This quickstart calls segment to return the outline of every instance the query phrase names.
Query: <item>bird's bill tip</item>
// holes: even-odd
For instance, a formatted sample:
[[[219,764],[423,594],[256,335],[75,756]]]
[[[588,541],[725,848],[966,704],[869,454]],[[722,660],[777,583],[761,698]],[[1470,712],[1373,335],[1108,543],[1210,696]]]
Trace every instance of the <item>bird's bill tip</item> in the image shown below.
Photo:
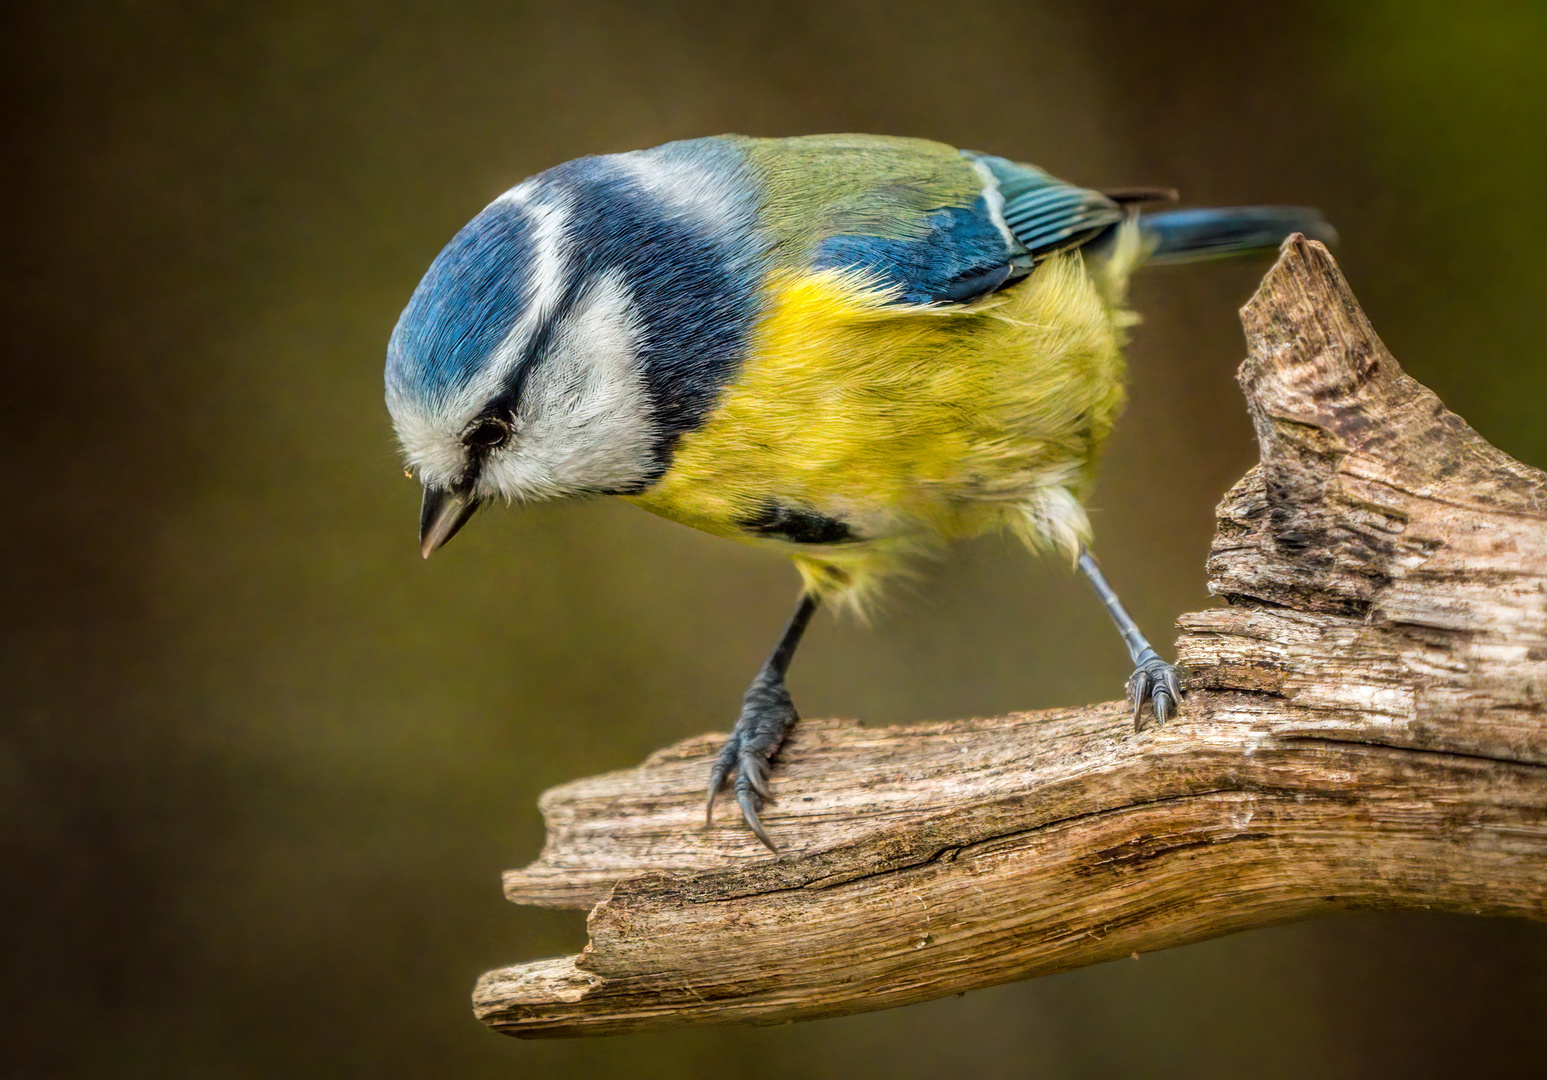
[[[426,485],[421,510],[419,537],[421,556],[426,559],[455,535],[480,506],[481,501],[469,491],[458,491]]]

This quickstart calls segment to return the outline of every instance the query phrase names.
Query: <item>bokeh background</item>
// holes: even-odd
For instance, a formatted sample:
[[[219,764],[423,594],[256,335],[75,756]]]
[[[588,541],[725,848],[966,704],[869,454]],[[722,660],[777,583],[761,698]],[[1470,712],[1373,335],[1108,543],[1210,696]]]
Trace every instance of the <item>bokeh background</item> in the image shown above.
[[[1547,1060],[1547,926],[1434,915],[1355,915],[1251,934],[897,1011],[775,1029],[717,1028],[599,1041],[523,1044],[487,1033],[469,1015],[469,987],[484,968],[578,949],[583,915],[518,909],[501,900],[498,873],[538,852],[537,793],[563,780],[630,765],[670,740],[727,726],[796,589],[786,564],[606,501],[486,514],[428,564],[415,551],[418,487],[402,476],[380,394],[383,347],[400,308],[437,249],[484,203],[521,177],[568,158],[726,130],[766,135],[855,130],[927,136],[1039,163],[1079,183],[1176,185],[1195,203],[1286,202],[1319,205],[1342,231],[1341,265],[1397,358],[1493,441],[1527,462],[1547,466],[1547,196],[1547,6],[1433,2],[1169,3],[517,3],[15,3],[0,18],[4,201],[0,213],[4,496],[0,744],[0,1070],[21,1077],[559,1077],[1524,1076]],[[1102,613],[1064,568],[985,540],[894,595],[872,629],[823,618],[796,664],[791,683],[804,713],[903,722],[1114,698],[1127,665]],[[1109,453],[1093,515],[1107,570],[1153,637],[1207,600],[1201,568],[1218,496],[1255,458],[1232,370],[1244,351],[1235,313],[1266,267],[1262,261],[1158,271],[1137,282],[1132,404]]]

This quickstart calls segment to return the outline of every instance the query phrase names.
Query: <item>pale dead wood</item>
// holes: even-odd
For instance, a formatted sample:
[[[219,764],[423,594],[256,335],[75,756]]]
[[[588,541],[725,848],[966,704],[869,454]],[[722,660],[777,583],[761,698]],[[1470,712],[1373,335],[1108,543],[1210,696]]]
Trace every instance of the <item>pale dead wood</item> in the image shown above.
[[[722,735],[701,736],[654,755],[638,768],[567,784],[542,796],[550,838],[538,861],[505,877],[515,903],[588,908],[591,943],[581,955],[492,970],[474,990],[478,1017],[513,1035],[584,1035],[716,1021],[770,1023],[886,1008],[1340,909],[1419,907],[1547,919],[1547,477],[1493,448],[1398,367],[1373,332],[1325,248],[1295,237],[1243,313],[1250,353],[1239,374],[1262,446],[1261,462],[1224,497],[1208,569],[1211,590],[1229,605],[1182,617],[1178,656],[1193,672],[1185,715],[1135,736],[1121,704],[875,730],[842,721],[804,721],[781,756],[767,825],[786,853],[773,858],[735,820],[704,830],[701,787]]]

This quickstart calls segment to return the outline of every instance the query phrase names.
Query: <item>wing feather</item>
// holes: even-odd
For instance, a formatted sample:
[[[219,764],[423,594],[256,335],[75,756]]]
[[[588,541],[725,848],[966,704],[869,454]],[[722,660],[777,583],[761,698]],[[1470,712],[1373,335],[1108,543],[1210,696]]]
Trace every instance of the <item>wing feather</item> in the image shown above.
[[[849,269],[865,275],[903,304],[967,303],[1021,280],[1044,258],[1088,242],[1125,217],[1123,206],[1101,193],[1062,182],[1039,168],[920,140],[845,135],[779,140],[746,140],[742,144],[765,177],[764,219],[777,229],[776,249],[795,266],[810,270]]]
[[[1069,184],[1034,166],[1016,163],[995,156],[967,153],[969,158],[983,164],[998,183],[1006,226],[1036,262],[1062,250],[1080,246],[1123,219],[1126,212],[1119,202],[1099,192]]]

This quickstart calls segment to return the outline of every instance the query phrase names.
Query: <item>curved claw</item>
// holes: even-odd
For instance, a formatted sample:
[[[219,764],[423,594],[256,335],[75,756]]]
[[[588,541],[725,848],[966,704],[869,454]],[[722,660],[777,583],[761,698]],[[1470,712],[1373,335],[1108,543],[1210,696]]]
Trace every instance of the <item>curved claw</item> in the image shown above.
[[[754,752],[743,750],[739,758],[739,776],[764,800],[772,801],[773,795],[769,782],[769,764],[766,758]]]
[[[783,682],[782,672],[766,666],[745,694],[742,711],[730,736],[722,747],[712,767],[706,804],[706,827],[712,825],[714,802],[723,785],[730,783],[747,824],[759,841],[772,852],[779,852],[758,817],[758,812],[774,798],[770,782],[771,760],[783,743],[789,730],[799,719]]]
[[[715,799],[731,773],[732,768],[738,761],[739,742],[734,735],[722,749],[711,772],[707,793],[705,826],[712,825]]]
[[[1147,671],[1141,669],[1134,672],[1129,681],[1128,688],[1128,693],[1133,705],[1132,720],[1133,728],[1136,733],[1142,729],[1142,712],[1143,706],[1150,694],[1151,686],[1151,678]]]
[[[773,853],[778,854],[779,850],[767,833],[758,816],[756,802],[756,793],[749,788],[743,788],[737,792],[737,800],[747,824],[759,841]]]
[[[1142,715],[1144,703],[1150,700],[1157,723],[1163,724],[1173,715],[1179,712],[1183,695],[1179,670],[1176,666],[1163,661],[1152,650],[1146,649],[1141,655],[1138,666],[1130,678],[1127,688],[1133,707],[1132,719],[1135,733],[1143,729]]]

